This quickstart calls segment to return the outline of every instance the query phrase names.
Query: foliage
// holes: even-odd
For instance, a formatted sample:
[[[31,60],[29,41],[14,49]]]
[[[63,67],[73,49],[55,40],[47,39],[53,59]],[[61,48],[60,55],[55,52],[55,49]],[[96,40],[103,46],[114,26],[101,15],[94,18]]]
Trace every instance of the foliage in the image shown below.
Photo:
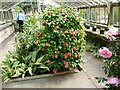
[[[120,34],[117,33],[117,34],[113,36],[112,34],[111,37],[117,38],[113,40],[112,38],[113,42],[112,40],[111,43],[108,47],[108,48],[112,53],[112,57],[107,58],[103,57],[100,59],[103,61],[103,65],[102,68],[107,76],[109,78],[105,78],[103,76],[101,80],[101,78],[97,78],[99,82],[100,81],[103,81],[101,82],[106,83],[106,87],[107,85],[109,89],[114,90],[115,90],[115,89],[120,87],[120,80],[119,82],[120,78]],[[108,56],[108,50],[107,52],[105,51],[104,50],[104,55],[106,53]],[[102,79],[104,78],[104,80]]]
[[[100,48],[100,45],[93,42],[89,39],[87,37],[86,42],[86,51],[91,52],[92,55],[97,58],[101,58],[98,53],[98,49]]]
[[[83,18],[81,17],[81,13],[78,13],[76,9],[71,8],[63,6],[62,7],[56,8],[50,8],[47,10],[43,12],[43,16],[41,19],[40,15],[34,15],[27,18],[24,25],[24,33],[19,33],[16,39],[15,51],[13,53],[9,53],[6,57],[7,58],[3,61],[3,65],[7,67],[3,70],[3,74],[4,82],[6,82],[11,79],[13,78],[22,77],[33,75],[39,75],[45,73],[54,73],[54,74],[58,72],[71,70],[78,69],[76,68],[81,69],[77,66],[82,62],[81,57],[82,53],[84,50],[85,46],[85,42],[84,37],[85,35],[83,23]],[[40,22],[42,22],[43,26],[42,27]]]

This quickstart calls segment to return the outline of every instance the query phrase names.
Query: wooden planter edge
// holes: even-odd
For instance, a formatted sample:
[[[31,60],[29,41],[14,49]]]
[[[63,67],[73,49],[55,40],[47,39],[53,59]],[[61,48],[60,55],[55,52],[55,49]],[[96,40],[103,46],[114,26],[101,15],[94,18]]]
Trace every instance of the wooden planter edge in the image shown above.
[[[73,70],[75,71],[67,71],[61,72],[54,74],[45,74],[33,76],[29,76],[24,78],[17,78],[9,80],[7,83],[17,82],[22,81],[33,80],[43,78],[51,77],[63,75],[67,74],[71,74],[81,72],[77,70]]]

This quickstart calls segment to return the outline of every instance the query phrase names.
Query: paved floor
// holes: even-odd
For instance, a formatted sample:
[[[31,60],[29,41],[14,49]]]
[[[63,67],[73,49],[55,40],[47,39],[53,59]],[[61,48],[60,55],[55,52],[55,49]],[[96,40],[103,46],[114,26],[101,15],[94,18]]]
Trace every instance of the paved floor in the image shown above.
[[[104,85],[99,85],[94,77],[104,76],[105,78],[105,75],[102,69],[101,68],[102,63],[101,62],[100,60],[93,57],[89,52],[85,52],[83,58],[86,62],[87,63],[82,64],[82,66],[84,69],[84,71],[77,73],[65,75],[52,77],[45,78],[33,80],[24,81],[16,82],[12,83],[4,84],[0,87],[4,88],[102,88],[103,86]],[[0,63],[1,63],[4,57],[8,50],[13,51],[14,49],[14,35],[5,46],[0,50],[0,54],[3,54],[1,55],[0,56]]]

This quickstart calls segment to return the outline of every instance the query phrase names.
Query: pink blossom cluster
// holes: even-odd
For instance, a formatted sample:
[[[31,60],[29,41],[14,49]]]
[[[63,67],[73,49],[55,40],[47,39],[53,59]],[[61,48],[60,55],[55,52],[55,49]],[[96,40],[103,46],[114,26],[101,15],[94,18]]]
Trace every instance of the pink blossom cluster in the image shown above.
[[[120,84],[120,79],[119,79],[116,77],[108,77],[108,80],[107,80],[109,84],[116,84],[116,85]]]
[[[110,58],[112,56],[112,52],[111,51],[110,52],[108,48],[104,47],[101,49],[100,47],[99,52],[100,56],[104,58]]]
[[[116,28],[110,28],[109,30],[105,32],[106,36],[106,38],[110,40],[111,41],[114,37],[114,36],[118,35],[118,29]]]

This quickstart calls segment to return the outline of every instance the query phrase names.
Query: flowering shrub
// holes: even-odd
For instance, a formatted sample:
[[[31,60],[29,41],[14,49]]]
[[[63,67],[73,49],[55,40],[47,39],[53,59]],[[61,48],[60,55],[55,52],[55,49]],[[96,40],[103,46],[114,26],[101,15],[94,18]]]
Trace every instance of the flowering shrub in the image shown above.
[[[8,54],[8,56],[3,62],[3,63],[6,67],[3,73],[4,80],[5,82],[11,79],[12,78],[29,76],[30,75],[38,75],[44,73],[52,73],[56,74],[58,72],[71,70],[78,69],[80,70],[79,64],[82,62],[81,57],[85,47],[85,41],[84,39],[85,35],[83,23],[83,18],[81,17],[81,13],[79,13],[76,9],[70,8],[66,6],[61,6],[63,7],[55,8],[48,8],[50,9],[44,11],[43,13],[43,17],[41,19],[40,15],[28,17],[24,25],[24,33],[18,35],[17,40],[16,38],[16,43],[15,48],[16,46],[15,52],[13,53]],[[42,26],[38,26],[41,25],[40,22],[42,22]]]
[[[104,46],[102,50],[101,47],[99,51],[100,56],[102,56],[104,58],[110,58],[112,56],[112,52],[110,51],[105,47]]]
[[[120,87],[120,37],[119,33],[116,32],[118,31],[112,30],[110,29],[107,33],[106,32],[107,36],[113,37],[114,39],[115,40],[111,39],[109,39],[114,41],[112,41],[111,42],[111,44],[108,48],[104,47],[101,49],[99,51],[100,56],[101,56],[104,63],[102,68],[104,69],[105,73],[106,74],[108,78],[102,78],[104,77],[98,78],[96,78],[100,81],[98,82],[104,82],[107,84],[105,85],[109,87],[107,88],[111,88],[111,90],[115,90],[115,89]]]

